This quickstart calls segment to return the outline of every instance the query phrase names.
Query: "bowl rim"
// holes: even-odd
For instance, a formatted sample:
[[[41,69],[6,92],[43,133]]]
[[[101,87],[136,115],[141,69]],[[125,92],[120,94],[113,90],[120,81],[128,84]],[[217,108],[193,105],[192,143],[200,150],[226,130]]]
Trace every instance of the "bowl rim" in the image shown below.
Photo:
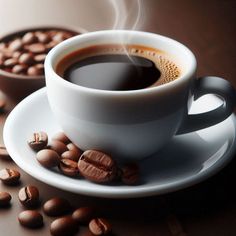
[[[15,29],[17,30],[13,30],[3,33],[5,34],[0,35],[0,43],[5,42],[6,38],[17,36],[17,35],[25,33],[29,31],[46,30],[54,30],[52,29],[61,30],[65,30],[80,34],[86,33],[89,32],[85,29],[81,27],[76,26],[60,25],[55,25],[52,24],[48,25],[39,25],[27,27],[22,27]],[[45,79],[45,75],[34,76],[24,75],[19,75],[9,72],[6,71],[0,68],[0,77],[5,77],[5,78],[14,80],[15,79],[20,80],[18,79],[25,80],[33,79],[36,80],[40,80]]]

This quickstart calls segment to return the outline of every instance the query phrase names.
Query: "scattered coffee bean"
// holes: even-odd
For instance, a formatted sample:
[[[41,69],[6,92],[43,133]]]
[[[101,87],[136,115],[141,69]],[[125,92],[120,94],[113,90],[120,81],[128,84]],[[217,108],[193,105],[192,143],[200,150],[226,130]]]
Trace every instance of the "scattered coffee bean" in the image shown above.
[[[20,175],[20,173],[16,170],[5,168],[0,171],[0,179],[4,184],[9,185],[15,185],[19,183]]]
[[[60,161],[60,157],[57,152],[56,152],[53,150],[48,149],[44,149],[40,151],[36,154],[36,158],[41,165],[47,168],[52,168],[58,165]]]
[[[52,138],[53,140],[57,140],[63,142],[65,144],[71,143],[70,142],[70,141],[68,137],[62,132],[59,132],[55,134]]]
[[[0,207],[5,207],[10,205],[10,202],[12,198],[10,194],[7,192],[1,192],[0,190]]]
[[[60,155],[63,153],[68,150],[66,145],[62,142],[58,140],[52,140],[49,145],[48,148],[53,150],[55,151]]]
[[[63,174],[71,177],[75,177],[79,175],[79,172],[77,162],[74,161],[69,159],[63,159],[63,158],[60,160],[59,169]]]
[[[121,178],[122,182],[128,185],[132,185],[137,184],[137,183],[139,179],[139,168],[137,164],[135,163],[130,163],[126,165],[121,168]]]
[[[6,147],[4,145],[0,145],[0,158],[6,160],[11,160],[11,158],[7,150],[6,151]]]
[[[38,189],[34,186],[28,186],[21,188],[18,194],[19,201],[20,201],[23,206],[31,208],[37,206],[39,203],[39,193]]]
[[[43,208],[44,213],[49,216],[61,216],[67,213],[71,210],[71,206],[69,202],[66,199],[62,198],[56,197],[54,198],[53,198],[44,203]]]
[[[95,212],[94,208],[90,207],[81,207],[77,209],[73,212],[72,217],[77,223],[86,224],[88,224],[95,216]]]
[[[33,210],[28,210],[21,212],[18,216],[19,223],[23,226],[29,228],[39,228],[43,226],[43,218],[41,214],[37,211]]]
[[[29,53],[23,53],[19,58],[19,63],[28,65],[32,65],[34,62],[33,54]]]
[[[65,159],[68,159],[78,162],[80,155],[78,155],[78,152],[73,150],[68,150],[70,151],[67,151],[63,153],[62,153],[61,157]]]
[[[116,164],[112,158],[108,155],[102,152],[94,150],[86,150],[82,155],[79,160],[78,164],[78,168],[82,176],[91,181],[99,183],[109,182],[113,180],[116,174]]]
[[[71,236],[75,235],[78,231],[79,230],[79,226],[76,223],[72,218],[71,216],[65,216],[67,217],[62,217],[55,220],[51,223],[50,229],[51,235],[56,236]]]
[[[48,136],[45,132],[41,131],[40,132],[36,132],[31,135],[28,140],[28,143],[30,147],[34,150],[38,151],[42,149],[47,146],[48,140]]]
[[[13,51],[17,51],[22,49],[23,48],[23,44],[21,40],[19,39],[15,39],[14,41],[10,42],[9,47],[8,45],[9,50]]]
[[[91,232],[95,235],[105,235],[111,232],[112,229],[110,224],[106,219],[102,218],[96,218],[92,220],[91,220],[89,224],[89,228]]]

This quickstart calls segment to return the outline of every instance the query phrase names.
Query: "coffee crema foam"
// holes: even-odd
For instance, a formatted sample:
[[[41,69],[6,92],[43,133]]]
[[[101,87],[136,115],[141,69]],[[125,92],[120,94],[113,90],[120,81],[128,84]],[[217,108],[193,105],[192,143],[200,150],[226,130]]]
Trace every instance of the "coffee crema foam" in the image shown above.
[[[155,65],[161,74],[159,79],[153,84],[149,87],[153,87],[168,83],[179,78],[181,75],[181,71],[180,69],[167,53],[158,49],[153,48],[139,45],[133,45],[135,44],[130,45],[110,44],[103,44],[99,45],[96,45],[77,50],[66,56],[60,61],[56,67],[56,73],[63,78],[65,70],[72,65],[77,62],[84,59],[92,56],[103,55],[127,55],[130,59],[132,63],[132,58],[129,56],[137,56],[145,58],[151,60]]]

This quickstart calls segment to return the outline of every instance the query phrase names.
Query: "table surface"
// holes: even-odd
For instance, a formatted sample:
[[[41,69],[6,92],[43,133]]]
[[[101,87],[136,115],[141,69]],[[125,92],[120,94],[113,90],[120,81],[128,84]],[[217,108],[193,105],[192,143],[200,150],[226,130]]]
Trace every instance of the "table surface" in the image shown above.
[[[12,206],[8,209],[0,209],[0,236],[7,236],[50,235],[49,230],[50,222],[54,219],[45,217],[45,227],[39,230],[29,230],[19,226],[17,216],[22,209],[18,202],[17,194],[20,187],[31,184],[38,186],[43,201],[55,196],[61,196],[65,197],[78,206],[93,205],[100,208],[103,215],[110,219],[113,226],[114,235],[130,236],[134,235],[141,236],[153,235],[160,236],[236,236],[236,191],[234,191],[234,179],[236,179],[236,161],[234,157],[233,161],[219,173],[207,180],[199,184],[177,192],[160,196],[138,199],[117,200],[96,198],[77,195],[53,188],[34,179],[21,170],[22,178],[21,185],[17,187],[8,187],[1,184],[0,191],[8,191],[13,195]],[[188,46],[196,55],[198,62],[197,76],[210,75],[220,76],[228,80],[236,87],[236,68],[235,64],[236,58],[236,0],[210,0],[206,1],[182,0],[175,1],[167,0],[144,0],[142,6],[141,23],[143,23],[140,29],[172,37]],[[115,11],[109,1],[78,0],[43,0],[39,1],[21,0],[0,0],[0,34],[25,26],[49,24],[57,24],[81,26],[89,30],[107,29],[113,27]],[[6,112],[0,115],[0,142],[2,143],[2,130],[6,117],[14,105],[8,102]],[[0,169],[6,167],[13,167],[19,169],[13,162],[0,160]],[[130,16],[135,14],[131,11],[136,7],[129,6],[128,12]],[[78,235],[85,235],[87,229],[83,228]],[[127,0],[128,4],[132,2]]]

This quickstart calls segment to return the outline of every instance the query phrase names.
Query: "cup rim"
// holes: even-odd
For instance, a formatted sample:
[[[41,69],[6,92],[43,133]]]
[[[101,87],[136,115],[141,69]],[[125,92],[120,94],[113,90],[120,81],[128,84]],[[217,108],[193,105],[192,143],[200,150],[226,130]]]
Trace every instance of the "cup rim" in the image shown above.
[[[154,33],[142,31],[126,30],[102,30],[100,31],[90,32],[72,37],[62,42],[57,45],[47,54],[44,65],[45,69],[46,81],[46,85],[48,79],[55,80],[62,85],[73,90],[83,92],[95,94],[100,95],[111,95],[118,96],[142,94],[150,93],[173,88],[178,84],[185,81],[190,79],[195,74],[197,65],[196,57],[190,49],[181,43],[171,38],[161,35]],[[62,50],[67,45],[74,41],[78,41],[78,45],[80,41],[85,41],[91,37],[95,37],[101,35],[105,36],[111,34],[135,34],[140,36],[145,35],[151,37],[155,37],[156,39],[163,40],[167,41],[167,42],[175,44],[187,53],[189,58],[187,59],[191,66],[187,69],[185,73],[177,79],[161,85],[135,90],[105,90],[81,86],[77,84],[72,83],[64,79],[56,73],[53,67],[53,62],[55,59],[54,57],[58,50]],[[50,73],[50,77],[46,75]],[[106,44],[105,39],[103,44]]]

